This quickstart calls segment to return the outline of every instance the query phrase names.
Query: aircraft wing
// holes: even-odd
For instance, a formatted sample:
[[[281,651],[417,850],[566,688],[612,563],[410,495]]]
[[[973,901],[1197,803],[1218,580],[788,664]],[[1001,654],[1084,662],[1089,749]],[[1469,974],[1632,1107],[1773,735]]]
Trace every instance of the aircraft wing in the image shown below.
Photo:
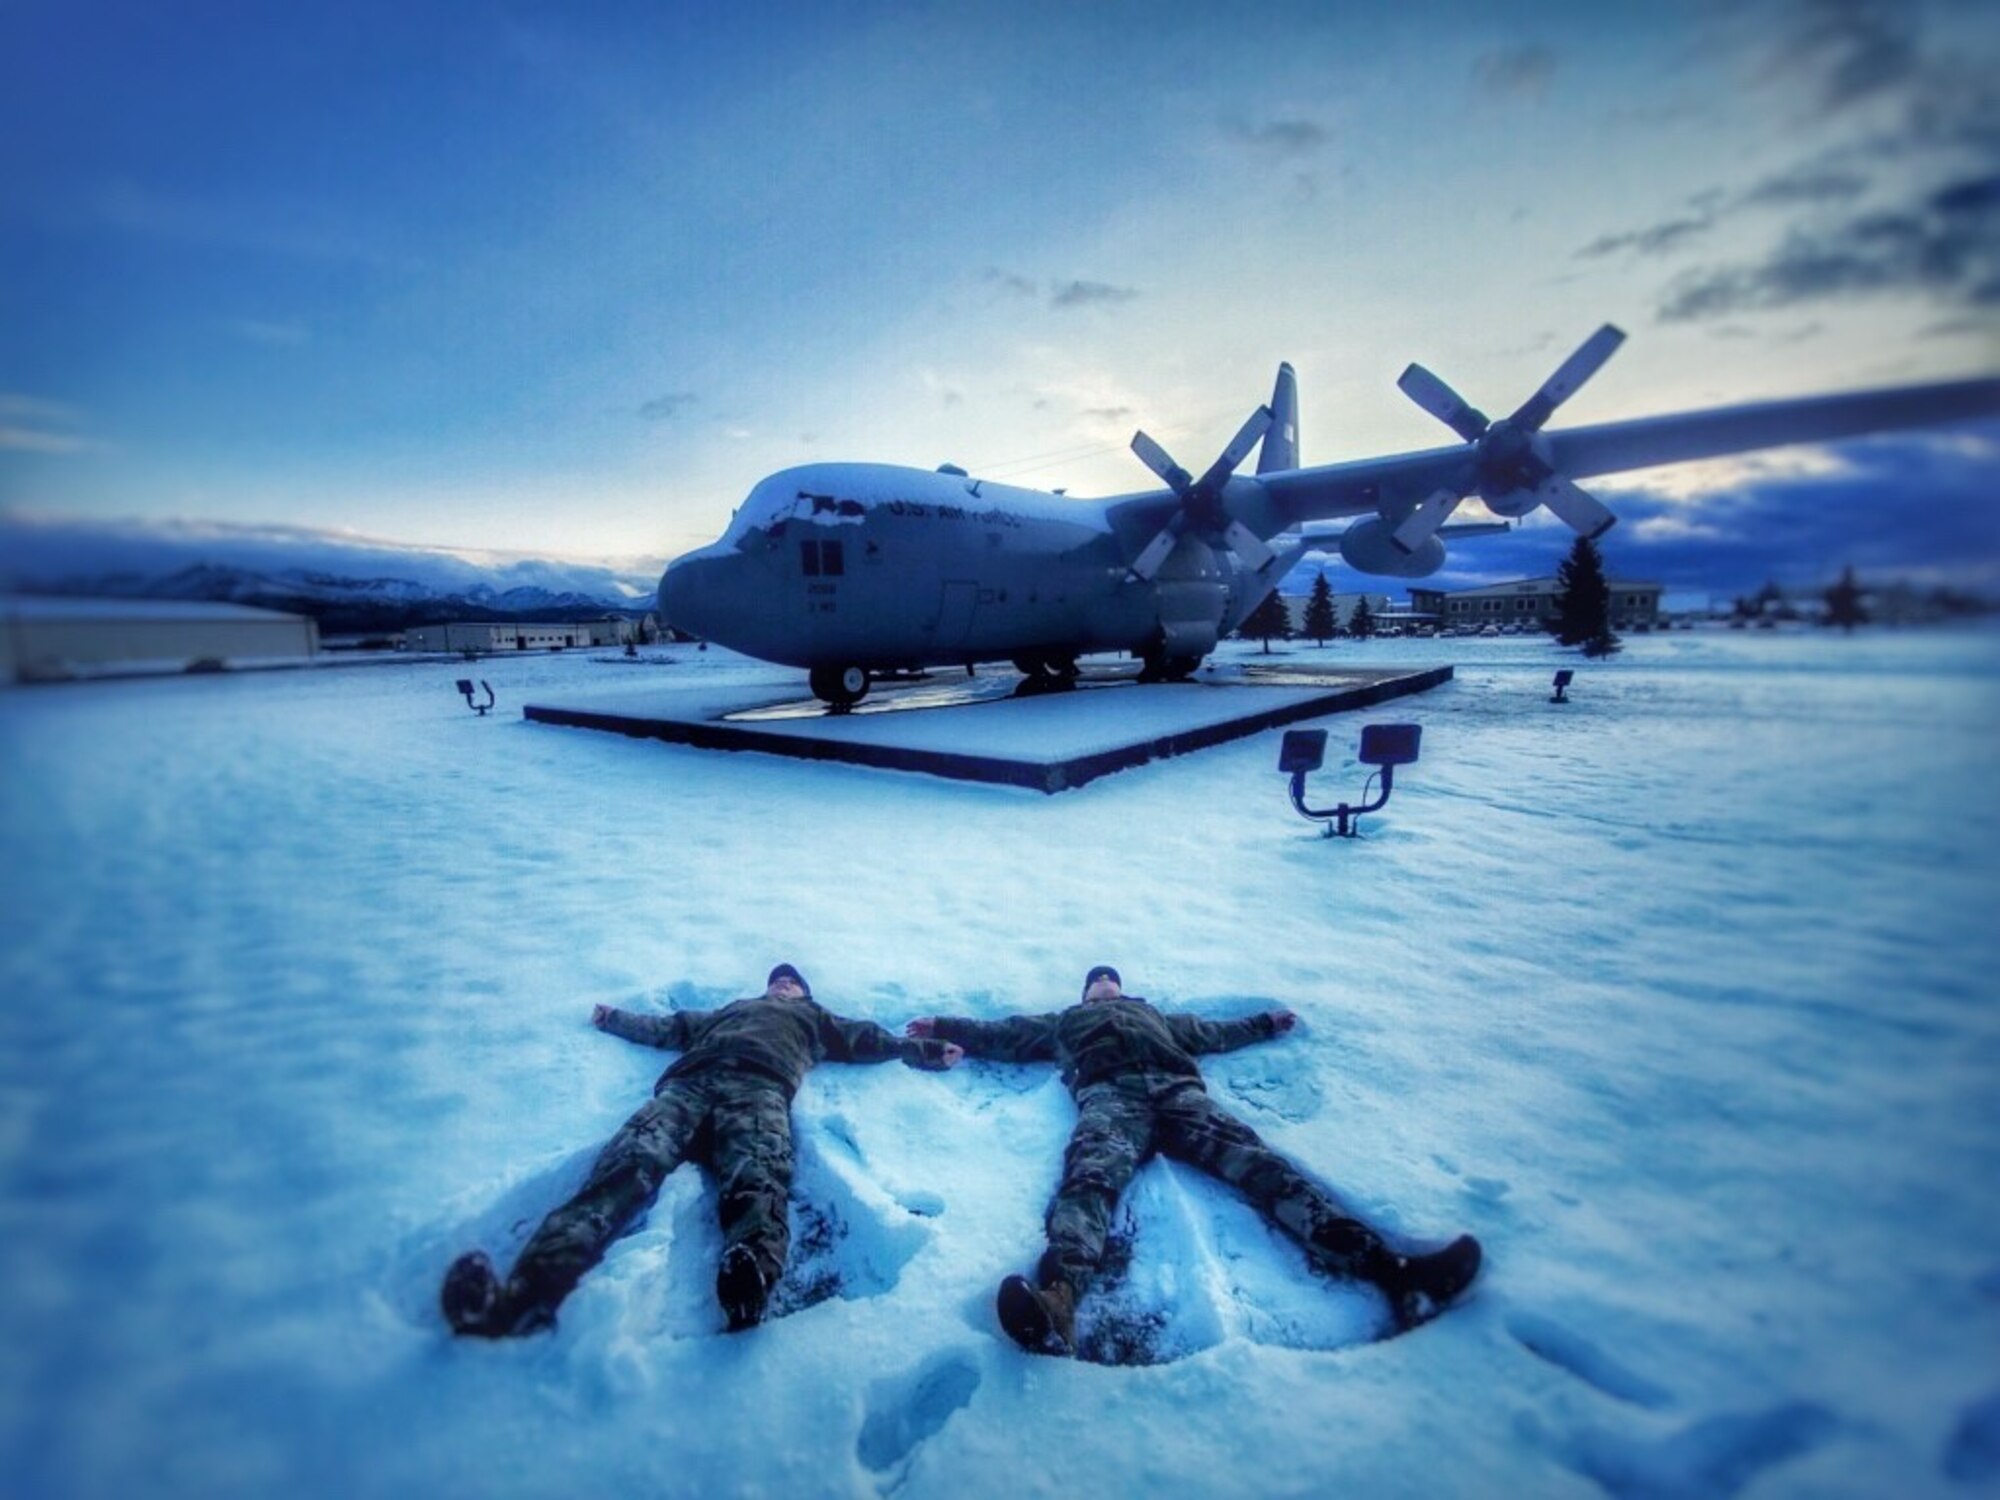
[[[2000,417],[2000,378],[1980,379],[1742,405],[1545,432],[1554,471],[1571,479],[1798,443],[1824,442],[1886,431]],[[1257,476],[1280,526],[1376,511],[1393,516],[1438,490],[1471,490],[1477,464],[1474,444],[1464,445]]]
[[[1610,473],[1789,444],[1825,442],[1893,430],[2000,417],[2000,379],[1981,379],[1735,406],[1683,414],[1611,423],[1548,433],[1556,470],[1573,477]]]

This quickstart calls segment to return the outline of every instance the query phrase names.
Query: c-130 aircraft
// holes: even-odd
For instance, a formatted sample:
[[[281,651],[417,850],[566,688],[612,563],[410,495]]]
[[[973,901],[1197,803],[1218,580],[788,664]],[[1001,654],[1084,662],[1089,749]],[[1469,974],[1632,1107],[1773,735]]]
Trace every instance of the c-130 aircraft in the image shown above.
[[[1476,494],[1493,514],[1513,520],[1544,506],[1581,535],[1600,536],[1616,518],[1575,479],[1762,448],[2000,415],[2000,377],[1786,400],[1548,431],[1544,423],[1615,352],[1625,335],[1605,324],[1511,415],[1492,421],[1421,365],[1409,365],[1398,386],[1461,439],[1448,447],[1308,468],[1299,466],[1295,372],[1281,364],[1270,405],[1259,407],[1206,472],[1194,478],[1142,431],[1131,446],[1166,488],[1093,501],[988,482],[948,464],[935,471],[866,463],[821,463],[780,471],[756,485],[718,541],[673,561],[657,587],[662,618],[676,628],[763,660],[807,668],[812,692],[838,709],[862,699],[875,673],[1003,660],[1053,686],[1076,675],[1079,655],[1122,650],[1143,660],[1142,680],[1182,680],[1261,604],[1307,548],[1328,539],[1298,531],[1306,523],[1356,517],[1337,537],[1341,558],[1361,573],[1418,579],[1443,566],[1447,538],[1505,530],[1505,522],[1450,525],[1456,506]],[[1234,473],[1253,447],[1261,448],[1255,477]]]

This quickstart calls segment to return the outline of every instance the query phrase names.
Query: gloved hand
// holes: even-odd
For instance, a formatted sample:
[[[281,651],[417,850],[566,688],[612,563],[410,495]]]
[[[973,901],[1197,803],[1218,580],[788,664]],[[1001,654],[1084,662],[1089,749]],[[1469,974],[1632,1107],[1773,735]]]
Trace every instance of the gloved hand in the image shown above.
[[[1298,1018],[1295,1013],[1287,1009],[1281,1009],[1270,1013],[1273,1021],[1274,1029],[1274,1034],[1283,1034],[1289,1032],[1296,1026]]]
[[[905,1034],[910,1037],[925,1038],[934,1036],[936,1022],[934,1017],[921,1017],[910,1020],[906,1025]]]
[[[933,1071],[944,1071],[954,1067],[964,1056],[963,1048],[956,1044],[938,1041],[933,1038],[911,1038],[905,1041],[902,1056],[906,1064],[914,1068]]]

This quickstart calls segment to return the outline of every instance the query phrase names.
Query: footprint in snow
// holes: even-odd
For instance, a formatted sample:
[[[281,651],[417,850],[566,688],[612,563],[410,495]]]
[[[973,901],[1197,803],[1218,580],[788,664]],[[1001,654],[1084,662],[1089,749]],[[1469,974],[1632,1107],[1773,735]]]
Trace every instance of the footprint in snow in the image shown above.
[[[1505,1319],[1506,1330],[1531,1353],[1604,1394],[1641,1407],[1660,1408],[1672,1401],[1669,1392],[1633,1371],[1585,1337],[1544,1316],[1530,1312],[1514,1312]]]
[[[1771,1468],[1820,1447],[1840,1431],[1842,1424],[1829,1410],[1812,1402],[1794,1402],[1755,1412],[1728,1414],[1700,1419],[1659,1440],[1650,1442],[1598,1432],[1584,1435],[1570,1459],[1574,1466],[1620,1500],[1704,1500],[1733,1496]]]
[[[952,1349],[932,1357],[913,1372],[871,1384],[867,1400],[867,1414],[857,1438],[856,1455],[863,1465],[884,1478],[881,1488],[884,1493],[896,1487],[906,1475],[908,1461],[918,1447],[941,1431],[954,1414],[969,1403],[982,1378],[972,1352]]]

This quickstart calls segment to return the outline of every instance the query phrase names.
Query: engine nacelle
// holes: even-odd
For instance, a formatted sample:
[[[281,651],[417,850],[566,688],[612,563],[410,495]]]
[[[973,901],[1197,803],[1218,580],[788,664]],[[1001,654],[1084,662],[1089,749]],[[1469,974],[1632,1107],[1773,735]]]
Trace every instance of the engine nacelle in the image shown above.
[[[1344,561],[1358,571],[1369,574],[1411,578],[1421,578],[1436,572],[1446,561],[1446,547],[1437,536],[1428,537],[1412,552],[1405,552],[1393,542],[1393,527],[1380,516],[1365,518],[1354,523],[1340,536],[1339,549]]]
[[[1498,493],[1485,494],[1482,498],[1488,510],[1494,514],[1509,519],[1523,518],[1541,504],[1541,496],[1535,489],[1526,487]]]

